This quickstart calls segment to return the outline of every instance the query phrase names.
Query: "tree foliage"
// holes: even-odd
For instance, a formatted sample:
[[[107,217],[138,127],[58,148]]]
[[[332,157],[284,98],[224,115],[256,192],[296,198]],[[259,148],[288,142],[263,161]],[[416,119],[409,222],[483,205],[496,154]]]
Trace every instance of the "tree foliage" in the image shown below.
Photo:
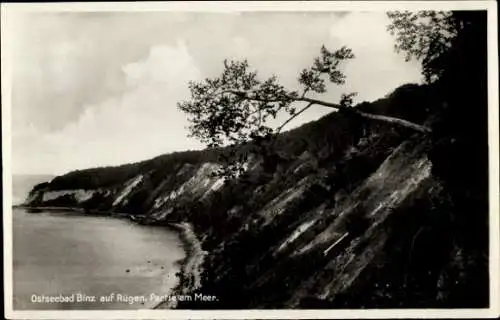
[[[405,11],[401,12],[397,11],[395,12],[388,12],[388,17],[393,21],[387,28],[391,34],[396,36],[396,42],[394,46],[397,52],[404,52],[406,60],[408,61],[414,58],[422,61],[423,74],[427,82],[432,82],[437,80],[443,72],[445,53],[449,51],[452,46],[453,41],[464,26],[451,12],[437,11],[421,11],[413,12]]]
[[[315,59],[313,66],[307,69],[303,69],[299,76],[298,80],[302,88],[302,92],[287,89],[278,82],[278,78],[274,75],[264,80],[259,79],[256,71],[250,69],[248,61],[224,61],[224,70],[220,76],[212,79],[208,78],[201,82],[190,82],[191,100],[179,103],[179,108],[190,115],[190,127],[191,135],[199,139],[210,147],[216,147],[228,143],[239,143],[268,138],[280,129],[274,129],[267,125],[269,119],[277,117],[279,113],[286,112],[290,117],[294,117],[298,114],[294,102],[302,100],[308,92],[325,93],[326,87],[325,75],[333,84],[344,84],[345,76],[340,70],[340,63],[354,57],[352,51],[344,47],[334,52],[329,51],[324,45],[321,49],[321,56]]]
[[[250,68],[248,61],[224,61],[224,68],[219,77],[206,79],[200,82],[189,82],[191,98],[178,104],[179,109],[188,114],[190,123],[190,135],[198,139],[210,148],[220,147],[224,145],[237,145],[250,144],[257,148],[256,153],[265,155],[272,152],[276,137],[288,123],[315,105],[336,109],[354,115],[404,126],[422,132],[430,132],[429,128],[406,120],[387,116],[367,113],[352,107],[355,93],[342,94],[338,103],[314,99],[309,95],[326,93],[328,84],[339,85],[345,84],[346,76],[342,71],[342,64],[355,57],[351,49],[344,47],[332,52],[323,45],[320,50],[320,55],[314,59],[311,66],[300,71],[298,76],[299,90],[289,89],[279,83],[278,78],[274,75],[266,79],[260,79],[256,71]],[[222,175],[231,175],[231,172],[241,172],[245,169],[240,165],[245,162],[247,154],[235,152],[242,149],[230,148],[225,160],[229,163]],[[275,119],[283,112],[287,116],[286,120],[275,128],[269,125],[269,119]]]

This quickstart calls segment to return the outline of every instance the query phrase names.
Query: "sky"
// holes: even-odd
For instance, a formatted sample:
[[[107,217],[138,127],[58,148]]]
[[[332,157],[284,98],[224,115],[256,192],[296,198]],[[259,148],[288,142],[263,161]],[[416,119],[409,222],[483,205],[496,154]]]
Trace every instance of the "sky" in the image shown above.
[[[247,59],[263,78],[275,73],[284,86],[296,88],[298,71],[311,65],[322,44],[333,50],[345,45],[351,48],[357,57],[345,64],[346,84],[341,87],[330,87],[327,93],[317,98],[337,102],[341,93],[357,91],[356,101],[370,101],[383,97],[401,84],[421,82],[420,68],[418,62],[404,62],[404,56],[394,52],[394,38],[385,30],[389,21],[383,12],[230,12],[223,13],[199,12],[38,12],[18,14],[12,21],[13,40],[9,45],[11,60],[11,110],[12,172],[16,174],[61,174],[72,170],[99,166],[116,165],[143,160],[174,151],[204,148],[196,139],[187,137],[187,116],[177,109],[176,103],[190,98],[186,83],[216,76],[222,71],[223,59]],[[318,106],[310,110],[289,124],[288,129],[319,118],[332,110]]]

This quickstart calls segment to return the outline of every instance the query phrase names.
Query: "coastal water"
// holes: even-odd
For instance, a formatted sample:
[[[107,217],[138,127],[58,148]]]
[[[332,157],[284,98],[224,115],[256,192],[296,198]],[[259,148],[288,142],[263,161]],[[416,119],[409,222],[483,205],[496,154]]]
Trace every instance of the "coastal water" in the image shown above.
[[[13,310],[54,309],[102,310],[107,309],[137,309],[150,307],[155,304],[151,294],[160,296],[168,294],[177,281],[175,274],[179,269],[178,262],[185,256],[177,233],[165,228],[138,225],[128,220],[109,217],[89,216],[68,212],[50,212],[30,213],[22,209],[13,209]],[[60,299],[70,300],[54,302]]]

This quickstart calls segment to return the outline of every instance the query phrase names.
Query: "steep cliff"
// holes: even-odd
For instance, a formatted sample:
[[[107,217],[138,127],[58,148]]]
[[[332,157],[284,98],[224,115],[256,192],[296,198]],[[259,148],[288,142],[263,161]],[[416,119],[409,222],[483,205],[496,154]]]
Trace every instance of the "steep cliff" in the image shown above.
[[[394,128],[389,125],[362,121],[340,113],[333,113],[321,119],[281,135],[275,159],[270,167],[261,156],[251,155],[243,174],[235,179],[227,181],[212,174],[222,165],[217,162],[217,151],[204,151],[164,156],[138,164],[117,168],[103,168],[71,173],[34,188],[25,203],[30,206],[71,206],[97,213],[126,213],[142,223],[181,225],[188,237],[196,236],[199,241],[196,257],[185,265],[178,292],[183,293],[201,292],[218,296],[218,301],[209,304],[192,301],[179,303],[178,308],[269,308],[292,307],[312,308],[435,307],[485,307],[488,302],[488,261],[477,247],[466,252],[455,239],[458,231],[453,226],[454,209],[445,185],[434,175],[428,154],[434,143],[430,136]],[[379,101],[361,104],[358,108],[410,118],[415,121],[431,121],[430,106],[437,102],[426,100],[425,88],[408,86]]]

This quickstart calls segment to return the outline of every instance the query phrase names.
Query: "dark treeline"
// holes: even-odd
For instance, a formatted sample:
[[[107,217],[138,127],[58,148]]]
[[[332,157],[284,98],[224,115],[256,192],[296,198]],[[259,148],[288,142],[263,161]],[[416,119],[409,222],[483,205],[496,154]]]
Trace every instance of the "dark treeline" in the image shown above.
[[[105,187],[110,187],[121,184],[141,173],[147,173],[155,170],[157,175],[166,174],[173,171],[179,164],[188,163],[194,164],[206,161],[216,161],[218,158],[217,151],[211,150],[205,150],[203,151],[190,151],[176,152],[159,156],[149,160],[117,166],[111,166],[72,171],[66,174],[56,177],[48,183],[42,183],[34,187],[34,190],[47,187],[50,190],[79,189],[93,189]]]

